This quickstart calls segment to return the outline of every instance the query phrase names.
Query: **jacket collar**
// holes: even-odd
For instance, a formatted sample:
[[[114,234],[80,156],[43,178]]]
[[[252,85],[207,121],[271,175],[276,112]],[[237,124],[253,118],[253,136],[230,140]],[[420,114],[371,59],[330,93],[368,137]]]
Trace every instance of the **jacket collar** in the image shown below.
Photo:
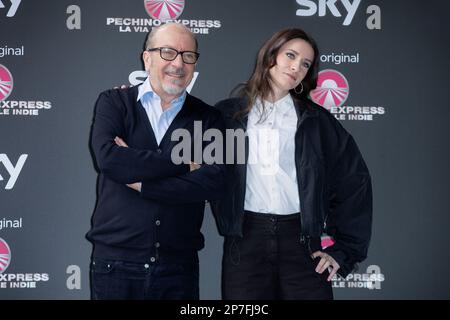
[[[162,139],[160,145],[163,146],[167,146],[173,143],[171,139],[172,132],[176,129],[181,128],[186,128],[188,124],[194,119],[194,115],[197,110],[194,102],[190,94],[186,94],[186,98],[182,107],[170,125]]]
[[[301,99],[293,99],[298,119],[297,127],[299,127],[302,121],[307,118],[312,117],[317,117],[319,114],[318,106],[313,102],[306,98]],[[245,98],[231,98],[236,100],[229,104],[227,109],[229,109],[225,111],[225,116],[229,118],[233,119],[238,128],[242,128],[245,130],[247,129],[248,113],[242,117],[238,118],[234,118],[234,114],[240,110],[242,110],[246,107],[247,103],[247,99]]]
[[[306,98],[302,98],[304,99],[294,99],[294,103],[297,114],[299,119],[306,117],[317,117],[319,113],[318,114],[318,109],[315,103],[310,100]]]

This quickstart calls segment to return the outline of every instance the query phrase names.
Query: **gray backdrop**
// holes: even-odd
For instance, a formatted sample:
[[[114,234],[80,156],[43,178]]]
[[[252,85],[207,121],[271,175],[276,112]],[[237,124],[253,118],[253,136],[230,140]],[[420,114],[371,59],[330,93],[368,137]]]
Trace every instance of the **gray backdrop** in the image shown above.
[[[210,21],[211,28],[197,30],[201,55],[197,68],[199,73],[191,93],[212,104],[228,96],[235,85],[249,77],[257,51],[265,39],[281,28],[294,26],[303,28],[317,39],[322,56],[321,70],[332,69],[341,73],[348,80],[349,96],[341,108],[335,108],[334,113],[354,136],[367,162],[373,178],[374,202],[373,236],[367,260],[348,279],[337,279],[333,282],[335,297],[341,299],[450,299],[450,280],[447,275],[449,234],[449,130],[446,123],[450,113],[447,91],[449,66],[450,6],[449,1],[366,0],[334,1],[316,0],[246,0],[186,0],[180,18],[194,27]],[[141,22],[158,23],[146,13],[143,0],[81,0],[67,1],[0,0],[0,79],[0,138],[0,299],[89,299],[89,261],[91,246],[84,237],[90,226],[90,220],[95,203],[96,174],[88,148],[89,133],[95,100],[100,92],[117,85],[135,83],[134,71],[141,70],[140,54],[146,33]],[[200,271],[201,299],[219,299],[222,242],[208,207],[203,227],[207,245],[200,253]],[[125,18],[141,19],[126,32]],[[365,120],[349,120],[356,110],[363,112]],[[347,12],[348,4],[357,5],[353,19]],[[13,88],[8,87],[5,69],[13,76]],[[358,60],[337,63],[342,54]]]

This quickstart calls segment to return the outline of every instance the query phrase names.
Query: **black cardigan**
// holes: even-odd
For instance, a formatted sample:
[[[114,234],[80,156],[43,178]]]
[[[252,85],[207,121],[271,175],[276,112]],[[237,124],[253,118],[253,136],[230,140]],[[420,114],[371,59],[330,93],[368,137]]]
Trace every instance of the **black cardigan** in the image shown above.
[[[175,118],[158,146],[150,123],[143,107],[137,100],[138,86],[126,89],[109,90],[100,94],[96,103],[94,120],[91,135],[91,147],[99,173],[97,189],[97,201],[92,220],[92,227],[86,237],[94,244],[93,257],[138,262],[148,262],[155,254],[156,246],[160,252],[190,252],[201,249],[204,245],[204,238],[200,231],[204,212],[205,200],[215,199],[223,195],[224,165],[212,164],[203,164],[200,169],[190,172],[188,164],[175,165],[170,158],[172,148],[179,142],[170,140],[173,129],[182,128],[187,129],[192,135],[195,121],[202,121],[203,131],[213,127],[223,131],[223,121],[218,111],[196,98],[188,94],[182,108]],[[126,183],[142,182],[141,193],[131,190]],[[128,144],[129,148],[119,147],[113,142],[116,136],[121,137]]]

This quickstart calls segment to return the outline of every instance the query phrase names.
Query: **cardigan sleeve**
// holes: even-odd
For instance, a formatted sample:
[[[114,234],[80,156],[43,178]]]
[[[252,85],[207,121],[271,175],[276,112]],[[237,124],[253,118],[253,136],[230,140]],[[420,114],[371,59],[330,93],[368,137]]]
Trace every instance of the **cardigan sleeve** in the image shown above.
[[[149,181],[143,181],[141,192],[141,196],[145,198],[161,201],[170,204],[179,204],[196,202],[206,200],[213,200],[220,199],[223,195],[225,188],[225,177],[224,152],[224,145],[219,143],[220,151],[219,150],[218,161],[207,164],[202,164],[200,168],[191,172],[179,176],[153,180]],[[224,137],[225,127],[222,117],[218,112],[214,112],[211,116],[209,124],[204,130],[213,129],[218,129],[223,138]],[[203,150],[214,141],[203,144]]]
[[[169,155],[161,154],[156,151],[142,150],[131,148],[120,147],[115,144],[114,139],[116,136],[121,137],[125,136],[125,130],[124,120],[126,113],[126,108],[119,94],[114,94],[114,90],[109,90],[100,94],[96,102],[94,118],[91,136],[91,147],[94,155],[98,170],[107,177],[119,183],[130,183],[167,177],[180,175],[189,172],[189,165],[184,164],[177,165],[172,162]]]

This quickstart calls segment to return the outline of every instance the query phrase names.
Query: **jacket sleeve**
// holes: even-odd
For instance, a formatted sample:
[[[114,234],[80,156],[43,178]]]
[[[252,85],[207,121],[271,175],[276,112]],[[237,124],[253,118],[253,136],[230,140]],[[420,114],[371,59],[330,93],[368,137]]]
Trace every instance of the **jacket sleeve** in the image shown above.
[[[349,273],[353,271],[357,263],[362,261],[366,258],[371,235],[372,215],[372,190],[370,174],[359,150],[352,136],[346,132],[341,136],[345,137],[338,143],[337,160],[330,172],[331,180],[329,193],[330,197],[330,203],[329,214],[326,221],[326,230],[328,234],[334,237],[335,241],[334,245],[323,250],[331,255],[339,264],[341,268],[337,271],[341,276],[346,277]]]
[[[94,118],[91,137],[91,146],[96,162],[99,171],[109,178],[119,183],[132,183],[145,180],[156,179],[171,176],[181,175],[189,171],[189,165],[176,165],[170,160],[170,156],[153,151],[130,148],[120,147],[115,144],[114,139],[117,136],[122,138],[126,137],[125,119],[127,110],[119,95],[113,96],[113,90],[102,92],[96,102]]]
[[[224,193],[225,185],[225,168],[223,154],[223,143],[218,146],[222,151],[217,157],[219,161],[208,164],[202,164],[200,168],[180,176],[147,181],[142,182],[141,196],[145,198],[161,201],[170,204],[178,204],[189,203],[207,200],[213,200],[220,199]],[[204,130],[211,128],[218,129],[224,138],[224,123],[222,118],[219,113],[214,113],[210,123]],[[210,145],[213,141],[203,144],[203,152],[206,146]]]
[[[181,176],[167,178],[145,182],[142,184],[141,195],[142,197],[159,201],[169,204],[180,204],[197,202],[207,200],[215,200],[220,198],[224,191],[224,178],[223,165],[204,165],[199,169]]]

